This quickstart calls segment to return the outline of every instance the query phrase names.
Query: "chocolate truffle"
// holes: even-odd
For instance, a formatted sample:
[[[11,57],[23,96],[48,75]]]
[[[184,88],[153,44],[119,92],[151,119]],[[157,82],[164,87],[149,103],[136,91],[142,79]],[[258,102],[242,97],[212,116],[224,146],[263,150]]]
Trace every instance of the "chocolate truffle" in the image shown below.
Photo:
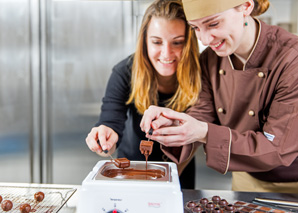
[[[23,213],[29,213],[31,210],[31,206],[30,205],[26,203],[27,204],[24,204],[20,205],[20,212]]]
[[[222,211],[217,207],[211,212],[214,213],[222,213]]]
[[[126,158],[118,158],[114,160],[114,163],[116,167],[121,168],[128,168],[130,165],[130,160],[129,160]]]
[[[34,199],[39,202],[41,202],[44,198],[45,196],[43,192],[39,191],[40,192],[36,192],[34,195]]]
[[[187,203],[187,207],[192,208],[196,206],[196,203],[194,201],[190,201]]]
[[[3,210],[4,211],[10,211],[12,209],[13,205],[13,203],[9,200],[3,200],[5,201],[1,202],[1,207]]]
[[[202,204],[204,206],[209,202],[207,198],[203,198],[200,200],[200,204]]]
[[[236,209],[235,208],[232,204],[227,204],[229,205],[225,206],[225,210],[228,212],[232,212]]]
[[[224,199],[220,200],[219,203],[220,207],[224,207],[224,206],[228,205],[228,202]]]
[[[215,204],[218,204],[221,199],[219,196],[214,196],[213,195],[212,200]]]
[[[142,140],[140,144],[140,150],[141,154],[148,155],[149,155],[152,153],[153,147],[153,143],[155,142],[151,141]]]
[[[206,204],[206,208],[211,211],[211,210],[215,210],[213,209],[217,206],[212,202],[209,202]]]
[[[193,208],[192,211],[193,212],[197,213],[201,213],[203,210],[204,209],[200,206],[197,206]]]

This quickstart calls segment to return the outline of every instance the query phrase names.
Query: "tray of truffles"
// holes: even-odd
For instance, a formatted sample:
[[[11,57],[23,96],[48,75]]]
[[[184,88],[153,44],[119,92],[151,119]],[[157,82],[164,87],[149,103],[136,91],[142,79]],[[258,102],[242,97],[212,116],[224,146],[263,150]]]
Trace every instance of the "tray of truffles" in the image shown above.
[[[276,209],[272,207],[268,206],[259,205],[254,203],[250,203],[242,201],[237,201],[233,203],[229,203],[226,199],[222,198],[216,195],[211,198],[202,198],[198,200],[194,200],[186,202],[184,207],[187,212],[194,213],[205,213],[209,212],[216,213],[266,213],[280,213],[293,212],[291,211],[287,211],[280,209]]]
[[[0,212],[17,213],[41,212],[48,213],[57,213],[75,192],[77,190],[73,188],[65,188],[39,187],[35,187],[29,186],[31,187],[21,186],[0,186],[0,203],[1,205]]]

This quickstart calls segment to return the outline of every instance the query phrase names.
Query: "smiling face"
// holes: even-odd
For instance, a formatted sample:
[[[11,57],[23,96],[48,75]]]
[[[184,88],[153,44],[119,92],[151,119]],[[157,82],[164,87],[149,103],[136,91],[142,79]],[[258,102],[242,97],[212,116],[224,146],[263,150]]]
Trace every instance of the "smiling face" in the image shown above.
[[[182,51],[185,43],[185,32],[186,26],[184,21],[179,19],[169,20],[163,18],[153,17],[148,25],[146,43],[147,41],[147,50],[150,62],[160,76],[165,77],[173,76],[177,69],[177,67],[182,55]]]
[[[242,52],[242,48],[245,48],[245,45],[243,45],[245,36],[244,17],[243,12],[241,9],[232,8],[221,13],[195,20],[188,21],[189,23],[195,30],[197,37],[205,46],[209,46],[215,51],[217,55],[222,57],[230,55],[235,52],[239,51]]]

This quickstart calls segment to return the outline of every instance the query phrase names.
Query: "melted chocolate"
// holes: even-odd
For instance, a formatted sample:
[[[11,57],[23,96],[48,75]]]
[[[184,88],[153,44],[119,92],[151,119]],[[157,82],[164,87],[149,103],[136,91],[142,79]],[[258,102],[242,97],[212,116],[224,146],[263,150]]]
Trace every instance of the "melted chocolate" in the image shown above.
[[[142,140],[140,144],[140,150],[141,154],[144,154],[146,161],[146,171],[147,169],[147,164],[149,155],[152,153],[153,147],[153,141],[150,141]]]
[[[104,171],[102,175],[108,177],[112,178],[125,179],[137,179],[141,180],[156,179],[161,178],[165,176],[165,172],[155,169],[143,170],[139,170],[131,168],[129,169],[109,169],[105,171]]]

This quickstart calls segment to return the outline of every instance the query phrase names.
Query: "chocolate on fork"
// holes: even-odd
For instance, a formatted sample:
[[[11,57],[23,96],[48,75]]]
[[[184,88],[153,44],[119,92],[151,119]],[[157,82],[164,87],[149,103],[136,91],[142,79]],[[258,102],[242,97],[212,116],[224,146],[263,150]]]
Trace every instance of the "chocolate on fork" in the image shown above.
[[[104,153],[109,155],[109,158],[110,156],[112,162],[116,167],[121,168],[126,168],[130,167],[130,160],[129,160],[126,158],[118,158],[114,159],[111,155],[108,150],[103,150]],[[101,146],[99,140],[96,142],[100,145],[98,146]]]
[[[153,147],[153,143],[155,142],[151,141],[142,140],[140,144],[140,150],[142,154],[146,155],[150,155],[152,153]]]

